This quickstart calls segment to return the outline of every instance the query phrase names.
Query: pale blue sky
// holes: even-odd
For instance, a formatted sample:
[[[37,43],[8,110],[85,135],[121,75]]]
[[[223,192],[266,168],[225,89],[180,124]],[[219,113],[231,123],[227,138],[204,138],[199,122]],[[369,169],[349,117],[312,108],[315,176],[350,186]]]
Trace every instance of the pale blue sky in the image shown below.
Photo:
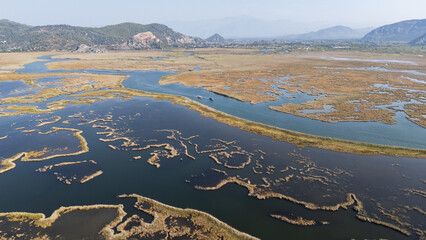
[[[122,0],[116,1],[102,0],[0,0],[0,19],[7,19],[31,25],[62,24],[67,24],[85,26],[100,26],[125,22],[149,23],[156,22],[170,22],[175,20],[192,21],[203,19],[212,19],[242,15],[271,20],[285,19],[300,22],[315,22],[319,21],[326,24],[335,25],[339,24],[357,27],[377,26],[408,19],[419,18],[426,18],[426,0],[217,0],[213,1],[199,0]]]

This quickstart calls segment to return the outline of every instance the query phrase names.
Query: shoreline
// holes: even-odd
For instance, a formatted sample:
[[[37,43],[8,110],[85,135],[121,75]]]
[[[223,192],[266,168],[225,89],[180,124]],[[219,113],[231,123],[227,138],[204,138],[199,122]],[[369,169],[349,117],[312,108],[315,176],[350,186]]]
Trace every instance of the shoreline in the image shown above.
[[[9,222],[29,222],[34,228],[47,229],[51,228],[56,221],[66,214],[75,211],[84,211],[110,209],[116,210],[116,215],[111,221],[103,225],[97,236],[107,239],[126,239],[131,237],[136,238],[147,229],[153,233],[157,231],[164,231],[171,235],[176,234],[177,229],[174,227],[168,227],[165,222],[168,217],[177,219],[182,218],[194,218],[194,220],[190,220],[195,226],[200,227],[207,231],[196,230],[196,233],[188,233],[197,236],[203,236],[209,239],[215,236],[222,236],[226,239],[247,239],[256,240],[257,238],[246,233],[240,231],[206,212],[188,208],[179,208],[162,203],[153,199],[134,194],[123,194],[116,197],[119,199],[130,198],[134,198],[136,202],[133,206],[137,211],[148,212],[154,217],[154,221],[150,223],[143,221],[139,222],[139,226],[128,229],[124,228],[129,224],[131,217],[126,211],[125,213],[123,204],[101,204],[61,207],[57,209],[48,217],[43,213],[19,212],[1,212],[0,217],[6,217]],[[149,210],[141,209],[140,205],[145,203],[151,206]],[[130,217],[124,221],[126,216]],[[184,229],[185,225],[180,226]],[[117,232],[114,228],[117,228]]]
[[[35,226],[43,228],[48,228],[58,219],[64,214],[68,213],[72,211],[84,211],[98,209],[108,208],[113,209],[117,209],[117,216],[115,220],[111,221],[113,222],[120,217],[121,219],[127,214],[125,214],[123,205],[119,204],[117,205],[97,204],[93,204],[95,205],[73,206],[65,207],[63,206],[57,209],[48,217],[43,213],[16,212],[10,212],[0,213],[0,217],[7,217],[12,219],[16,218],[17,219],[26,219],[34,221]],[[101,231],[107,228],[108,225],[105,225]]]
[[[307,209],[315,211],[318,210],[335,212],[341,209],[348,210],[350,206],[355,210],[356,216],[360,221],[369,222],[386,227],[399,232],[407,236],[411,236],[411,232],[401,227],[394,224],[377,219],[368,216],[364,209],[362,202],[358,199],[354,193],[347,193],[345,202],[336,203],[335,205],[318,205],[314,203],[296,199],[290,196],[280,193],[276,193],[276,192],[259,190],[257,186],[243,181],[235,177],[230,177],[220,181],[216,186],[207,187],[195,186],[194,189],[206,191],[215,191],[225,186],[225,185],[233,183],[245,188],[248,190],[248,196],[253,197],[259,200],[263,200],[273,198],[284,200],[304,206]],[[316,225],[315,221],[303,219],[299,219],[293,220],[281,215],[272,214],[271,217],[296,225],[307,226]]]
[[[83,131],[78,129],[70,128],[64,128],[52,127],[52,130],[48,134],[53,132],[60,131],[69,131],[73,132],[73,136],[77,138],[80,143],[79,148],[82,150],[75,152],[71,153],[57,154],[45,157],[43,157],[47,149],[40,151],[34,151],[24,152],[18,153],[13,156],[9,158],[4,159],[0,161],[0,174],[4,173],[13,169],[17,166],[15,162],[20,159],[21,162],[38,162],[60,157],[74,156],[82,154],[89,152],[88,144],[86,140],[82,135]]]
[[[298,147],[313,147],[322,149],[355,154],[374,155],[386,155],[396,157],[403,157],[426,158],[426,149],[420,149],[370,143],[353,141],[328,137],[319,136],[280,128],[273,126],[244,119],[225,113],[202,104],[183,96],[161,93],[149,92],[133,89],[123,87],[119,89],[105,90],[94,92],[81,93],[81,96],[98,96],[116,92],[135,97],[147,97],[159,100],[168,100],[173,104],[186,107],[191,110],[198,112],[201,116],[211,118],[217,121],[242,130],[256,134],[266,136],[281,141],[287,142],[295,145]]]
[[[167,216],[184,216],[188,215],[192,218],[199,218],[206,219],[204,223],[211,229],[218,228],[222,229],[225,232],[222,232],[226,234],[233,239],[232,237],[236,237],[242,239],[250,239],[255,240],[259,238],[250,235],[244,232],[242,232],[215,217],[209,213],[194,209],[188,208],[180,208],[165,204],[153,199],[148,198],[137,194],[123,194],[118,196],[118,198],[136,198],[135,208],[141,211],[143,211],[154,216],[154,220],[151,224],[146,224],[146,227],[155,227],[160,224],[161,224],[159,220]],[[138,204],[142,204],[147,203],[151,205],[150,210],[141,209],[137,207]]]
[[[159,100],[169,100],[174,104],[184,106],[191,110],[196,111],[205,117],[211,118],[217,121],[255,134],[262,135],[281,141],[287,142],[295,145],[298,147],[313,147],[340,152],[370,155],[386,155],[396,157],[405,157],[426,158],[426,149],[420,149],[396,146],[384,145],[333,138],[314,135],[281,128],[265,124],[244,119],[228,114],[207,106],[183,96],[161,93],[150,92],[127,88],[124,87],[122,83],[128,76],[119,75],[114,77],[114,82],[109,90],[104,90],[98,89],[94,91],[88,91],[72,95],[79,100],[63,100],[51,103],[47,109],[40,109],[36,106],[7,106],[7,109],[12,109],[19,110],[16,112],[3,113],[0,117],[28,113],[44,113],[62,109],[69,104],[90,104],[97,101],[120,97],[127,99],[134,97],[150,97]],[[103,97],[95,100],[89,97]],[[58,75],[65,75],[64,72]],[[118,97],[115,93],[120,93]],[[62,95],[71,95],[69,94],[59,94]]]

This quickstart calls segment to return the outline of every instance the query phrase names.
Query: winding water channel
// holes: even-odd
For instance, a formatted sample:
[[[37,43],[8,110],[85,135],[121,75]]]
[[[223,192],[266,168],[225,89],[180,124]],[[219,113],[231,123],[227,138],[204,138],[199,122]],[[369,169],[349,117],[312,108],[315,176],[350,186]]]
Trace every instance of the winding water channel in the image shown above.
[[[277,198],[262,200],[248,196],[248,189],[234,184],[229,184],[217,190],[211,191],[196,190],[191,182],[213,169],[218,169],[232,176],[238,175],[254,184],[263,184],[263,176],[273,183],[289,174],[285,169],[295,167],[293,174],[300,177],[281,185],[273,185],[274,190],[300,200],[326,205],[344,202],[348,193],[354,193],[363,203],[369,214],[379,214],[376,201],[387,210],[405,206],[423,206],[424,198],[406,193],[407,188],[425,190],[424,177],[426,163],[423,159],[383,156],[369,156],[336,152],[308,147],[300,149],[291,144],[241,130],[202,116],[198,113],[181,106],[172,105],[169,101],[136,97],[130,100],[113,99],[89,104],[70,105],[61,110],[39,116],[28,114],[0,119],[0,130],[9,136],[0,147],[1,156],[11,156],[16,153],[46,147],[58,148],[62,145],[69,146],[68,152],[76,148],[78,141],[69,134],[40,135],[36,133],[23,133],[14,129],[23,126],[30,130],[38,118],[59,116],[66,120],[71,115],[81,113],[89,120],[111,115],[115,127],[128,137],[138,139],[141,144],[156,140],[160,143],[170,143],[183,152],[182,146],[166,137],[169,133],[155,131],[161,129],[175,129],[181,131],[183,137],[196,136],[188,146],[189,154],[195,156],[196,160],[183,156],[177,158],[161,160],[161,167],[157,168],[147,163],[151,152],[139,152],[109,149],[107,143],[99,141],[98,129],[75,118],[66,126],[82,130],[90,148],[90,152],[80,155],[40,162],[18,162],[15,169],[0,175],[0,212],[17,211],[42,212],[48,215],[61,206],[100,204],[125,204],[125,209],[130,215],[139,213],[131,207],[133,203],[120,201],[116,196],[125,193],[136,193],[177,207],[197,209],[209,213],[239,230],[264,239],[361,239],[368,238],[409,239],[401,233],[381,225],[360,221],[352,207],[335,211],[308,210],[303,205]],[[274,102],[264,103],[254,105],[218,95],[200,88],[186,87],[178,84],[158,85],[160,78],[173,73],[154,71],[124,71],[90,70],[75,71],[61,70],[50,71],[44,66],[47,62],[64,60],[47,57],[43,61],[28,64],[16,73],[79,72],[110,74],[125,74],[131,76],[122,83],[128,88],[181,95],[236,116],[288,129],[314,134],[352,140],[412,147],[425,148],[426,134],[424,129],[408,121],[402,112],[397,113],[397,124],[391,125],[370,122],[328,123],[268,110],[268,105],[278,105],[290,101],[304,102],[313,97],[305,94],[295,94],[296,99],[289,99],[285,96]],[[82,161],[92,159],[96,161],[103,174],[84,184],[66,185],[56,180],[55,176],[36,172],[37,168],[65,161]],[[229,142],[234,141],[237,146],[253,155],[252,163],[242,169],[229,169],[217,163],[207,154],[200,154],[193,149],[196,142],[201,150],[218,143],[214,138]],[[269,214],[278,214],[322,221],[326,223],[309,227],[297,226],[272,218]],[[424,228],[424,216],[413,212],[401,212],[412,226]],[[311,173],[313,167],[322,180],[329,178],[329,182],[305,180],[299,172]],[[258,160],[263,166],[261,175],[253,172]],[[37,128],[44,132],[50,130],[50,125]],[[217,180],[213,178],[204,180],[205,185]],[[417,239],[415,233],[408,238]],[[139,154],[142,160],[134,159]],[[261,161],[259,154],[265,153]],[[120,116],[126,116],[122,122]],[[198,100],[197,95],[204,97]]]
[[[51,59],[51,56],[40,57],[46,61],[35,62],[26,65],[24,69],[18,70],[15,72],[24,73],[70,72],[83,72],[105,74],[123,74],[131,76],[122,83],[125,87],[144,91],[166,93],[184,96],[226,113],[249,120],[287,129],[315,135],[372,143],[417,148],[426,148],[426,129],[419,126],[407,120],[405,112],[400,111],[396,112],[396,124],[387,124],[376,122],[342,122],[332,123],[309,119],[271,110],[267,107],[272,106],[278,106],[285,103],[302,103],[317,98],[303,93],[280,95],[278,100],[270,102],[254,104],[243,102],[210,92],[202,88],[184,86],[180,84],[159,85],[161,77],[175,73],[171,72],[149,71],[122,71],[100,70],[87,69],[78,71],[60,70],[48,70],[45,64],[51,62],[62,61],[66,61],[71,59]],[[293,96],[297,98],[288,98],[288,96]],[[196,98],[201,95],[203,99]],[[210,97],[215,101],[208,100]]]

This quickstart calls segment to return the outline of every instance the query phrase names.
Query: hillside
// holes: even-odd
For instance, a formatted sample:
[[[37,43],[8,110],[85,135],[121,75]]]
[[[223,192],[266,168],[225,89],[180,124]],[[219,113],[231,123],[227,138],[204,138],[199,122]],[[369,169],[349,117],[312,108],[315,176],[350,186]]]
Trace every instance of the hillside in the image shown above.
[[[426,45],[426,32],[425,34],[415,39],[410,42],[411,45]]]
[[[291,40],[324,40],[357,39],[362,38],[370,29],[353,29],[348,27],[342,26],[334,26],[332,27],[323,29],[316,31],[303,34],[285,36],[283,38]]]
[[[363,37],[363,41],[378,42],[390,41],[399,42],[409,42],[417,38],[426,33],[426,18],[421,20],[411,20],[403,21],[395,23],[389,25],[385,25],[375,29]]]
[[[215,34],[210,37],[204,40],[208,41],[206,42],[217,43],[223,43],[225,42],[225,38],[220,35],[216,33],[217,34]]]
[[[6,20],[0,20],[0,51],[23,51],[56,50],[73,50],[82,44],[89,46],[96,46],[111,49],[118,49],[122,50],[133,49],[145,49],[169,47],[184,47],[204,43],[202,39],[187,36],[177,32],[162,24],[151,24],[145,25],[133,23],[124,23],[97,28],[79,27],[66,25],[30,26],[25,25]]]

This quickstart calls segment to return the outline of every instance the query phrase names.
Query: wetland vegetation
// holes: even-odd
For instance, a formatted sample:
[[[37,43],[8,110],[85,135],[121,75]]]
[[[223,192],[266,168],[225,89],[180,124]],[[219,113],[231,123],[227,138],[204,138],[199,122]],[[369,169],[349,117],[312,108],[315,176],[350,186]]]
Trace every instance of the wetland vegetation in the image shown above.
[[[421,239],[425,237],[424,176],[426,150],[424,144],[424,88],[422,70],[426,63],[422,57],[407,54],[397,55],[385,53],[341,52],[282,53],[261,51],[257,49],[198,49],[190,54],[178,49],[170,51],[114,52],[98,54],[63,53],[30,64],[43,54],[12,54],[7,67],[16,71],[0,72],[0,82],[8,86],[0,99],[1,145],[0,186],[3,194],[12,197],[0,199],[0,239],[21,236],[25,238],[62,236],[66,238],[101,237],[109,239],[138,238],[169,238],[278,239],[284,232],[294,239],[311,238],[331,231],[335,233],[330,239],[359,238]],[[408,126],[420,135],[410,136],[416,144],[385,146],[378,136],[373,136],[378,142],[366,143],[346,132],[347,139],[339,139],[332,135],[317,136],[308,131],[301,132],[270,125],[228,112],[214,105],[229,100],[237,106],[256,110],[258,106],[276,116],[276,121],[308,119],[315,126],[341,126],[338,131],[342,134],[350,127],[339,123],[364,124],[370,122],[402,130]],[[77,233],[68,228],[89,220],[91,224]],[[25,206],[16,198],[38,200]],[[399,123],[401,114],[410,121]],[[350,60],[321,58],[323,57],[345,58]],[[303,225],[305,231],[294,231]],[[388,89],[374,84],[387,84]],[[375,71],[379,67],[390,71]],[[325,106],[331,106],[328,111],[323,111]],[[139,81],[143,85],[131,85]]]

